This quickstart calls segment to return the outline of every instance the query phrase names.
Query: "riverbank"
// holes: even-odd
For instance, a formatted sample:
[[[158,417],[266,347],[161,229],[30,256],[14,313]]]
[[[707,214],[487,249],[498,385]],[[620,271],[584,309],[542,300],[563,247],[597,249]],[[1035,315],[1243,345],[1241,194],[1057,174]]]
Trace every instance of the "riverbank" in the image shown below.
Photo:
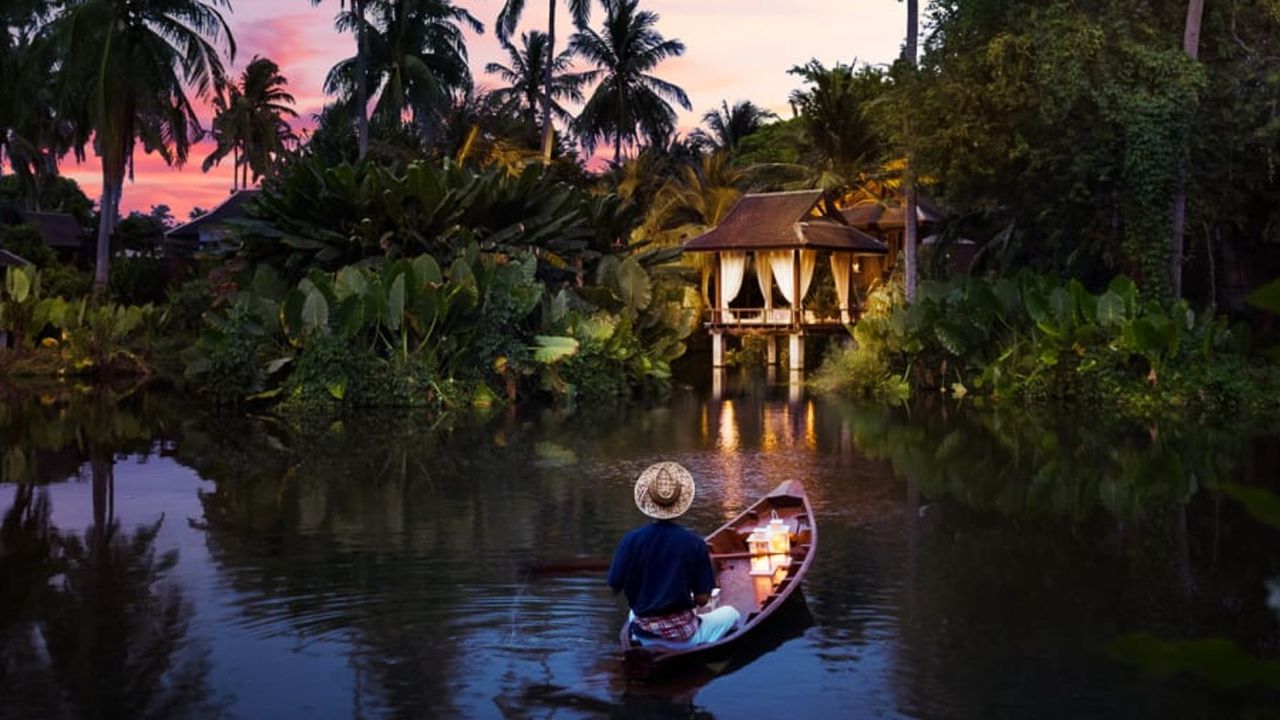
[[[891,283],[869,302],[870,311],[853,327],[854,345],[831,352],[813,379],[814,387],[825,393],[886,399],[925,393],[941,393],[960,399],[1021,407],[1096,412],[1116,419],[1145,422],[1168,418],[1203,420],[1264,419],[1280,412],[1280,368],[1254,340],[1247,325],[1207,310],[1194,310],[1187,302],[1167,303],[1143,297],[1133,282],[1120,276],[1101,292],[1092,293],[1079,284],[1023,272],[1011,278],[988,279],[965,277],[922,284],[917,300],[908,306]]]

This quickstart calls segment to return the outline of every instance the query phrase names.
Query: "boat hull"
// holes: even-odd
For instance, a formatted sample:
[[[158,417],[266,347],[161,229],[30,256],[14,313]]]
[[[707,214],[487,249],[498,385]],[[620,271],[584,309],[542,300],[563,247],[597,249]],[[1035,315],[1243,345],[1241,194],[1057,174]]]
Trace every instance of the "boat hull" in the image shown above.
[[[630,623],[625,623],[619,637],[628,676],[633,679],[653,681],[692,663],[714,662],[728,656],[783,606],[798,589],[813,561],[817,544],[817,529],[808,497],[799,481],[786,481],[733,519],[706,537],[720,590],[719,605],[736,607],[743,617],[738,629],[714,643],[676,650],[638,645],[632,641]],[[791,537],[792,552],[789,565],[773,576],[755,576],[750,573],[751,561],[747,554],[747,537],[753,529],[768,522],[774,512],[787,524]]]

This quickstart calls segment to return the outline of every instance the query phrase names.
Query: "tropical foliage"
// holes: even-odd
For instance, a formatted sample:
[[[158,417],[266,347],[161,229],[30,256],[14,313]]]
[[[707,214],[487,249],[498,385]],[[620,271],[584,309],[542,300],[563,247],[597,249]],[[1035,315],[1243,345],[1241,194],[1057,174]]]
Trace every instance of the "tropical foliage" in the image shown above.
[[[1240,343],[1226,319],[1211,312],[1196,313],[1184,300],[1171,306],[1142,296],[1133,281],[1119,276],[1100,294],[1091,293],[1075,280],[1064,282],[1023,272],[1015,277],[992,280],[962,277],[946,282],[922,282],[917,300],[909,305],[892,296],[881,310],[864,316],[853,329],[856,348],[832,356],[817,383],[828,390],[877,391],[885,386],[885,374],[901,376],[917,387],[946,388],[959,397],[975,393],[1006,399],[1071,400],[1083,404],[1104,404],[1121,414],[1153,418],[1165,413],[1206,412],[1214,415],[1274,412],[1276,369],[1252,366],[1239,351]]]
[[[34,269],[11,267],[5,272],[5,284],[0,297],[0,328],[13,339],[14,348],[3,355],[4,372],[8,374],[57,375],[77,374],[144,373],[149,371],[149,357],[156,318],[152,305],[132,306],[93,302],[88,296],[70,300],[57,296],[46,297],[42,292],[40,271]]]
[[[272,263],[292,277],[312,268],[332,270],[370,258],[403,258],[431,252],[442,264],[452,261],[454,251],[476,241],[486,249],[539,248],[544,262],[563,271],[582,253],[598,254],[630,228],[612,228],[608,218],[618,198],[593,198],[571,186],[546,180],[542,168],[531,166],[514,177],[499,167],[479,172],[454,164],[411,163],[402,173],[371,163],[325,167],[311,160],[298,163],[287,175],[265,187],[245,228],[245,254],[250,261]]]
[[[539,386],[560,395],[574,395],[576,387],[589,396],[629,396],[649,379],[660,385],[670,377],[669,362],[684,352],[682,341],[693,330],[696,313],[684,309],[681,286],[656,284],[644,264],[666,260],[661,254],[610,258],[600,264],[602,284],[577,292],[564,287],[552,298],[537,277],[537,259],[527,251],[483,252],[472,242],[443,268],[430,254],[372,265],[348,265],[331,274],[314,269],[293,286],[263,264],[225,310],[211,315],[199,341],[185,354],[188,375],[201,382],[215,400],[226,403],[269,400],[296,407],[381,405],[447,408],[469,403],[488,405],[503,391],[511,400],[543,367],[550,370]]]

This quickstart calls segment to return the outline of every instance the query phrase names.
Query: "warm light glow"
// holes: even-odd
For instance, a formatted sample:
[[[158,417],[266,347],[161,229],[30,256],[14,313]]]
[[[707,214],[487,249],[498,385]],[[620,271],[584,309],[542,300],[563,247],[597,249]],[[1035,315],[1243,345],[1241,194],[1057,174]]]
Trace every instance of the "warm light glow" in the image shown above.
[[[739,448],[740,438],[739,431],[734,404],[732,400],[724,400],[718,431],[718,446],[721,451],[728,453],[736,452]]]
[[[805,441],[808,448],[812,450],[817,450],[816,414],[814,402],[809,400],[806,407],[805,428]]]
[[[766,575],[764,576],[753,576],[752,581],[756,605],[759,606],[773,593],[774,585],[774,581],[772,576]]]
[[[790,549],[790,534],[787,523],[775,515],[770,521],[766,529],[766,533],[768,540],[769,552],[780,555],[785,557],[789,557]]]
[[[750,561],[750,575],[769,576],[773,574],[774,568],[770,552],[770,542],[767,529],[757,527],[748,537],[748,549],[751,554]]]

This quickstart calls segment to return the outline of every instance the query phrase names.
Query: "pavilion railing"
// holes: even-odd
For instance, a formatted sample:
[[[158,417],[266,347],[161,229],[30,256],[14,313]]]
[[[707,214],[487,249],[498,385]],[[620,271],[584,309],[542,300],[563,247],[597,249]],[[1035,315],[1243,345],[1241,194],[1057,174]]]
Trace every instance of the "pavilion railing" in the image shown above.
[[[817,311],[809,309],[800,309],[798,319],[792,308],[708,308],[707,313],[707,322],[712,325],[721,326],[752,327],[750,326],[771,327],[802,325],[838,325],[843,322],[840,311]]]

